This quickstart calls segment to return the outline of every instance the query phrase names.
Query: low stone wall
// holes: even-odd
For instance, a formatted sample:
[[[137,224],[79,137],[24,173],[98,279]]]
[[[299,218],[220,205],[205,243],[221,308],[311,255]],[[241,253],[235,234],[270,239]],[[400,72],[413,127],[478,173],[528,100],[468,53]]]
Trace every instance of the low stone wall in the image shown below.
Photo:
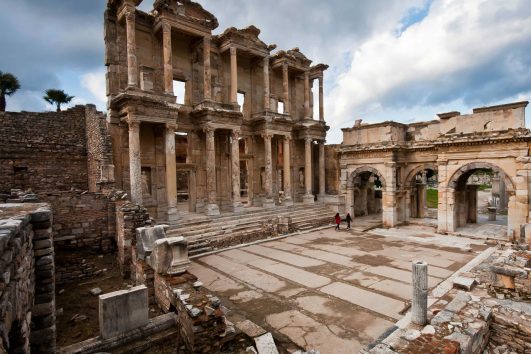
[[[54,253],[52,241],[52,214],[49,208],[43,204],[2,204],[0,208],[0,240],[0,288],[2,293],[0,307],[0,349],[10,353],[55,353],[55,314]]]
[[[195,276],[187,272],[186,273],[176,276],[155,274],[155,281],[154,281],[156,301],[163,311],[176,311],[178,318],[178,323],[180,330],[180,337],[189,351],[195,353],[206,353],[217,352],[221,348],[223,337],[227,327],[225,321],[224,313],[221,307],[220,300],[200,284]]]

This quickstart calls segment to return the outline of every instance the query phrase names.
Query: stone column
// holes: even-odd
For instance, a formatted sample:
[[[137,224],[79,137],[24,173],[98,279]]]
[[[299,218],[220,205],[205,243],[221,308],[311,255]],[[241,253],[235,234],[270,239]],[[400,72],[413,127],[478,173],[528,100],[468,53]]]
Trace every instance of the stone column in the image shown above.
[[[411,312],[411,321],[415,324],[423,326],[427,323],[427,308],[428,286],[428,266],[426,262],[422,261],[412,261],[412,276],[413,294]]]
[[[320,202],[324,203],[325,202],[326,188],[325,180],[326,176],[325,165],[325,142],[323,142],[325,141],[319,142],[319,198]]]
[[[166,181],[167,211],[167,215],[168,221],[172,222],[177,221],[178,217],[177,206],[177,193],[176,170],[175,141],[175,131],[176,125],[174,124],[166,123],[165,140],[165,148],[166,170]]]
[[[291,181],[290,150],[290,137],[285,136],[283,142],[283,157],[284,191],[284,205],[289,206],[293,205],[293,202],[291,194]]]
[[[263,203],[263,207],[270,208],[275,206],[272,193],[272,153],[271,140],[273,135],[269,133],[262,134],[264,141],[264,146],[265,152],[264,156],[265,162],[265,187],[266,195]]]
[[[267,56],[263,59],[264,77],[264,111],[269,111],[270,109],[270,87],[269,66],[269,56]]]
[[[125,13],[126,21],[127,52],[128,76],[128,86],[133,87],[138,87],[138,69],[136,53],[136,38],[135,33],[136,29],[135,20],[135,12],[136,11],[132,10]]]
[[[284,114],[290,114],[290,102],[289,81],[289,71],[288,64],[284,62],[282,67],[283,73],[283,84],[284,104]]]
[[[426,184],[417,184],[417,217],[419,218],[423,218],[425,217],[425,213],[427,194],[427,188]]]
[[[214,216],[221,215],[217,203],[216,180],[216,172],[215,149],[215,129],[211,127],[205,127],[206,145],[206,167],[207,183],[206,187],[207,193],[207,203],[206,214],[210,216]]]
[[[311,116],[310,107],[310,90],[309,73],[307,70],[304,74],[304,118],[308,120]]]
[[[204,100],[211,100],[212,97],[211,92],[211,62],[210,58],[211,48],[211,39],[208,37],[203,37],[203,53],[204,65],[203,63],[204,71]]]
[[[165,93],[173,95],[173,76],[172,55],[171,32],[171,25],[166,22],[162,22],[163,40],[163,59],[164,67],[163,65],[164,73],[164,83]]]
[[[468,216],[466,222],[469,223],[477,223],[477,216],[478,212],[477,203],[477,197],[478,185],[467,185],[467,192],[466,190],[467,196],[467,200],[468,206],[467,204]]]
[[[243,206],[240,199],[240,169],[239,146],[239,142],[240,130],[232,130],[231,135],[231,150],[232,180],[232,188],[233,206],[233,210],[236,214],[243,211]]]
[[[323,81],[323,77],[322,75],[318,77],[319,83],[319,120],[323,122],[324,122],[324,96]]]
[[[230,102],[233,104],[238,104],[237,99],[238,80],[237,73],[237,48],[233,47],[230,47],[230,59],[231,69],[230,98]]]
[[[314,204],[314,197],[312,194],[312,137],[306,137],[305,140],[305,194],[302,201],[306,204]]]
[[[129,160],[130,180],[131,200],[132,202],[140,205],[143,203],[142,196],[142,188],[141,165],[140,145],[140,141],[139,132],[140,122],[134,121],[129,121],[129,141],[128,145],[129,149]]]

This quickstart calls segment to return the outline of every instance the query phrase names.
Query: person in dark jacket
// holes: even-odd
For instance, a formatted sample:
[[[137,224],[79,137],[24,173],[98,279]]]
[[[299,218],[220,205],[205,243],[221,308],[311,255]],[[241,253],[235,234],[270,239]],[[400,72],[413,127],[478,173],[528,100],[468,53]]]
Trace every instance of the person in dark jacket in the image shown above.
[[[336,225],[335,230],[339,230],[340,229],[340,225],[341,219],[339,213],[336,213],[335,217],[335,221]]]
[[[351,227],[350,227],[352,220],[351,215],[350,217],[350,213],[348,213],[346,217],[347,225],[347,230],[350,230]]]

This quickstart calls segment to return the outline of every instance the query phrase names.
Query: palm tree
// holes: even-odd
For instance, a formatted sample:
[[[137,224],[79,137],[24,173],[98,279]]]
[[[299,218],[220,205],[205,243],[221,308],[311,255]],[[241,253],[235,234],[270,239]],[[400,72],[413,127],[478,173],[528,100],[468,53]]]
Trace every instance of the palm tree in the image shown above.
[[[70,96],[66,94],[63,90],[51,89],[49,89],[45,91],[46,96],[42,97],[49,103],[53,105],[55,104],[57,108],[57,112],[61,112],[61,104],[68,104],[74,97],[75,96]]]
[[[20,88],[20,84],[17,78],[13,75],[9,73],[4,73],[0,70],[0,112],[5,112],[6,106],[6,100],[5,95],[10,96],[16,92]]]

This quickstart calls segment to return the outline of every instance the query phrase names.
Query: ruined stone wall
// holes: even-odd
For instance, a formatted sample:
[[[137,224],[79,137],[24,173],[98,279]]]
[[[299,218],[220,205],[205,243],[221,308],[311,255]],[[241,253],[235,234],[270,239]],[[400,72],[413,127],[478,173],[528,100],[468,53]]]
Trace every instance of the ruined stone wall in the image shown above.
[[[2,258],[0,264],[0,287],[2,294],[0,301],[0,350],[12,353],[55,353],[55,295],[54,272],[54,255],[51,230],[52,218],[51,212],[44,204],[5,204],[0,207],[4,219],[0,220],[0,253]]]
[[[66,190],[71,188],[88,189],[87,147],[85,129],[85,114],[86,108],[80,105],[65,111],[38,113],[23,112],[17,113],[10,112],[0,113],[0,174],[0,191],[8,192],[11,188],[31,189],[35,191]]]
[[[106,116],[96,110],[95,106],[91,105],[87,105],[85,116],[87,144],[88,182],[89,191],[94,192],[108,189],[114,187],[114,169],[112,153],[112,148],[110,134],[107,128]]]
[[[339,164],[339,158],[338,149],[334,146],[329,145],[325,147],[325,170],[326,194],[331,195],[339,195],[339,190],[340,174],[341,172]]]

